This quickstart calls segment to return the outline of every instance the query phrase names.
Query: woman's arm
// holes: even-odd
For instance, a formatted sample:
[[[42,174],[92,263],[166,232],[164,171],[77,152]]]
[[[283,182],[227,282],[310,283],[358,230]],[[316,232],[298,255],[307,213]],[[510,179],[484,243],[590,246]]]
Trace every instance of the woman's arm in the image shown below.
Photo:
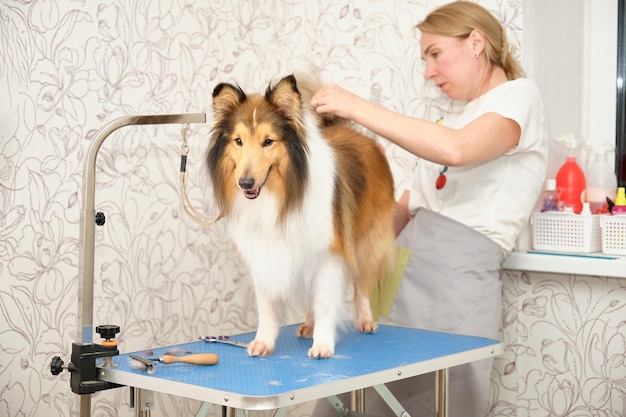
[[[404,228],[411,218],[411,215],[409,211],[409,200],[410,194],[408,190],[405,190],[400,198],[396,204],[396,212],[394,216],[394,230],[397,237]]]
[[[419,157],[447,166],[462,166],[492,159],[502,154],[518,144],[521,132],[520,126],[514,121],[495,113],[486,113],[460,129],[454,129],[432,122],[399,114],[363,99],[334,84],[327,84],[318,90],[312,98],[311,103],[318,113],[331,113],[352,120]]]

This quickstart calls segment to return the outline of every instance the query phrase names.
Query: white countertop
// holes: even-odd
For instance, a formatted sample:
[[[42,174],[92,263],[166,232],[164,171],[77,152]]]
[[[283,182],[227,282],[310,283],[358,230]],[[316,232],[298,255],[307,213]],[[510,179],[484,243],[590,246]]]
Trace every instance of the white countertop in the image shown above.
[[[510,256],[506,258],[502,266],[502,269],[565,274],[585,275],[620,278],[626,278],[626,257],[622,256],[608,255],[601,253],[580,254],[558,253],[530,250],[513,252]]]

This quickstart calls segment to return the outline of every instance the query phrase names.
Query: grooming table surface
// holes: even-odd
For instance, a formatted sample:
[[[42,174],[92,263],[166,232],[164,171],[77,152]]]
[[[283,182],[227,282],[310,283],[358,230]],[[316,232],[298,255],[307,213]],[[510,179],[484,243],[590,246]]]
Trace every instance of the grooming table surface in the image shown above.
[[[245,349],[225,344],[198,341],[150,350],[153,358],[173,349],[179,349],[193,353],[215,353],[219,355],[219,363],[213,366],[201,366],[177,363],[167,365],[160,363],[155,366],[155,372],[151,375],[142,370],[133,369],[127,353],[114,358],[115,367],[109,368],[100,367],[100,379],[128,386],[249,410],[276,409],[393,381],[495,356],[502,352],[502,344],[495,340],[386,325],[380,325],[377,334],[366,334],[350,331],[341,333],[333,358],[317,360],[306,357],[312,341],[296,337],[297,324],[281,328],[274,355],[267,357],[249,357]],[[255,337],[255,332],[230,337],[236,341],[249,342]],[[146,352],[134,352],[145,356]]]

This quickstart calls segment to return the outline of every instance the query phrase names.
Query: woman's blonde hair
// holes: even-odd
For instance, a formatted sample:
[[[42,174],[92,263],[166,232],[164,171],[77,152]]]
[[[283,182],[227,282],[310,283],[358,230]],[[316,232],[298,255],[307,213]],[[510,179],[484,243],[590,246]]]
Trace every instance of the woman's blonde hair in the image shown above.
[[[489,62],[502,68],[505,72],[507,79],[511,80],[525,76],[520,64],[514,57],[512,49],[508,42],[505,29],[489,11],[482,6],[466,0],[461,0],[444,5],[433,11],[420,23],[416,26],[421,32],[425,32],[440,36],[455,37],[464,39],[470,36],[472,31],[477,30],[483,33],[486,42],[484,52]]]

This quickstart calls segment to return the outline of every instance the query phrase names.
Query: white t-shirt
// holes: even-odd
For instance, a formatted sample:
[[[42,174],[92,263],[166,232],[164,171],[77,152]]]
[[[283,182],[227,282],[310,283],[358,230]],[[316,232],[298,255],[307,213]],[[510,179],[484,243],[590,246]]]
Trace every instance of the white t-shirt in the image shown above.
[[[520,78],[502,84],[464,106],[460,113],[446,116],[442,124],[454,128],[460,128],[483,114],[492,112],[516,121],[521,128],[519,144],[504,154],[492,160],[469,166],[448,168],[445,174],[447,181],[442,189],[436,190],[436,180],[444,166],[422,159],[418,160],[410,182],[410,195],[409,208],[412,213],[421,206],[456,220],[486,235],[501,246],[505,255],[514,249],[517,240],[530,215],[541,192],[546,173],[549,144],[549,132],[542,102],[536,86],[530,79]]]

